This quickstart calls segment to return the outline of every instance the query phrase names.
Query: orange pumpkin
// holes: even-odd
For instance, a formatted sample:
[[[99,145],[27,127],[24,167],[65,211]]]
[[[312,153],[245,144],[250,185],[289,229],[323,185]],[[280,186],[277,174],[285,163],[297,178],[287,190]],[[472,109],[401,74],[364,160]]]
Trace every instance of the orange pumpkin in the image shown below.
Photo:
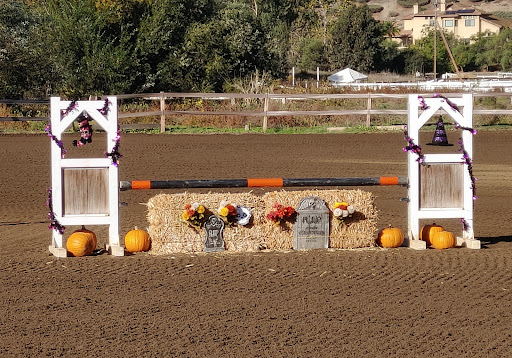
[[[420,235],[420,240],[426,241],[427,245],[428,246],[433,245],[432,244],[431,240],[434,234],[444,231],[443,227],[434,223],[431,225],[426,225],[421,228]]]
[[[149,249],[151,241],[148,233],[144,230],[140,230],[136,228],[127,233],[125,236],[125,247],[128,252],[138,252],[150,250]]]
[[[442,232],[435,233],[431,239],[432,242],[432,246],[436,249],[443,249],[450,248],[454,247],[456,242],[455,236],[452,232],[444,231],[440,231]]]
[[[96,247],[97,241],[96,235],[93,232],[82,227],[82,230],[77,230],[72,233],[67,240],[66,244],[66,248],[69,254],[76,257],[86,256],[92,254],[92,253]]]
[[[96,249],[97,245],[97,237],[94,232],[91,231],[85,228],[85,226],[81,226],[83,227],[79,230],[74,231],[77,232],[81,232],[88,233],[92,235],[93,245],[93,252]]]
[[[403,231],[398,228],[394,227],[390,226],[379,231],[377,239],[377,244],[382,247],[387,248],[393,248],[398,247],[402,245],[404,241],[404,236]]]

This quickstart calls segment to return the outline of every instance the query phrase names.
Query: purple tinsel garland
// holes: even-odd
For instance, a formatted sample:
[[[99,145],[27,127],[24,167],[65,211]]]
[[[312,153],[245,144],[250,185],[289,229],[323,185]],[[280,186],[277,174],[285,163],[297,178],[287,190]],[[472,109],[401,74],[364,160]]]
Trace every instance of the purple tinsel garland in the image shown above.
[[[57,138],[52,132],[51,129],[51,124],[48,124],[46,127],[45,131],[47,132],[49,137],[57,144],[61,151],[61,158],[65,158],[64,157],[66,153],[66,149],[65,149],[62,141],[58,139]]]
[[[460,111],[457,105],[454,104],[454,103],[444,96],[438,93],[434,93],[433,96],[433,97],[440,98],[446,102],[451,108],[451,109],[456,111],[460,113]]]
[[[426,109],[430,108],[427,104],[426,106],[425,100],[422,96],[418,96],[419,102],[420,102],[420,106],[422,110],[428,110]]]
[[[115,144],[111,152],[105,152],[105,156],[107,157],[111,157],[113,165],[118,166],[118,160],[124,156],[119,152],[120,142],[120,132],[118,129],[117,134],[118,135],[114,138]]]
[[[473,169],[472,164],[473,162],[466,150],[465,150],[463,142],[461,137],[458,142],[460,146],[459,152],[460,150],[463,154],[463,158],[467,166],[471,181],[471,187],[473,195],[473,200],[477,200],[476,191],[476,187],[475,182],[478,180],[474,177],[473,173]]]
[[[408,144],[404,149],[403,147],[403,151],[406,152],[410,151],[418,155],[418,158],[415,160],[422,164],[424,163],[424,156],[421,152],[421,146],[414,143],[413,139],[408,136],[408,132],[407,127],[406,125],[404,128],[404,134],[406,141],[407,139]]]
[[[47,189],[48,195],[48,199],[46,204],[49,209],[48,218],[50,219],[50,223],[47,227],[52,230],[56,230],[61,234],[63,234],[65,230],[65,226],[61,225],[56,218],[54,211],[53,213],[52,194],[52,189]]]

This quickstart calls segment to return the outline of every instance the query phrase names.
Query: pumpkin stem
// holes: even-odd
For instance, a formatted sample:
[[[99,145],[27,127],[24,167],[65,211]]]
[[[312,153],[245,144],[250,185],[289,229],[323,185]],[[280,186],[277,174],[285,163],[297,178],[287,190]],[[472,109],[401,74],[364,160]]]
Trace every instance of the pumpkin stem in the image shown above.
[[[86,230],[85,225],[82,225],[82,230]]]

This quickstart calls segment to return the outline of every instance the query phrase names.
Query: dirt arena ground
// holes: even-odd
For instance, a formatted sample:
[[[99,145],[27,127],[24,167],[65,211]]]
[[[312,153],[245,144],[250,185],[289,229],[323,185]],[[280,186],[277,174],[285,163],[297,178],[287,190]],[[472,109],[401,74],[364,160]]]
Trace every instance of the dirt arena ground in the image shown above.
[[[368,357],[512,357],[512,131],[480,131],[474,138],[474,174],[478,179],[475,206],[475,233],[482,243],[482,250],[458,249],[417,251],[409,249],[319,250],[304,252],[205,253],[158,256],[146,253],[116,258],[105,254],[80,258],[54,258],[47,250],[52,238],[47,223],[46,190],[50,185],[49,138],[45,135],[0,135],[0,191],[3,203],[0,208],[0,300],[0,357]],[[164,135],[122,134],[120,176],[124,180],[280,177],[405,176],[407,172],[403,133],[370,133],[360,134],[290,135]],[[398,187],[365,187],[376,196],[380,228],[390,224],[406,229],[407,203],[398,199],[407,196],[406,189]],[[155,191],[121,192],[121,236],[135,226],[147,227],[145,204]],[[102,134],[95,134],[93,143],[77,150],[70,145],[76,134],[67,134],[64,139],[69,156],[91,156],[94,150],[102,156],[105,143]],[[106,228],[96,227],[100,244],[106,241]],[[460,234],[460,221],[442,223]],[[433,133],[422,133],[422,143],[430,142]],[[456,133],[448,132],[450,142],[457,143]],[[446,149],[457,151],[457,145]]]

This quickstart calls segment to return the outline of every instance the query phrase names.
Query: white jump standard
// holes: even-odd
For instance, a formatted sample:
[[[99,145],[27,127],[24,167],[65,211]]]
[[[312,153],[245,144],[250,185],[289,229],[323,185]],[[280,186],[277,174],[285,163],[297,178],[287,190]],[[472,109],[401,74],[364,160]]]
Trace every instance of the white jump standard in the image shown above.
[[[420,240],[420,219],[460,219],[463,225],[462,237],[457,237],[457,245],[475,249],[480,249],[480,241],[474,239],[473,218],[474,183],[469,166],[473,155],[473,134],[471,130],[473,113],[473,100],[471,94],[463,94],[461,98],[448,98],[438,95],[428,99],[417,95],[410,95],[408,103],[408,135],[413,143],[419,143],[419,131],[431,117],[441,110],[448,114],[462,130],[461,146],[465,153],[453,154],[419,154],[411,150],[408,151],[409,202],[408,207],[408,246],[415,249],[426,249],[426,242]]]
[[[86,113],[88,117],[107,132],[107,142],[106,153],[115,153],[118,135],[117,108],[117,97],[109,97],[104,101],[62,101],[57,97],[51,97],[51,133],[55,139],[51,141],[51,166],[52,184],[51,197],[54,219],[61,225],[109,225],[109,236],[106,248],[111,255],[118,256],[124,256],[124,248],[120,245],[119,234],[119,188],[118,169],[116,161],[109,157],[97,158],[79,158],[67,159],[63,158],[61,143],[62,133],[81,115]],[[52,242],[49,249],[52,254],[58,257],[67,257],[67,251],[64,245],[62,232],[53,227],[52,234]]]

